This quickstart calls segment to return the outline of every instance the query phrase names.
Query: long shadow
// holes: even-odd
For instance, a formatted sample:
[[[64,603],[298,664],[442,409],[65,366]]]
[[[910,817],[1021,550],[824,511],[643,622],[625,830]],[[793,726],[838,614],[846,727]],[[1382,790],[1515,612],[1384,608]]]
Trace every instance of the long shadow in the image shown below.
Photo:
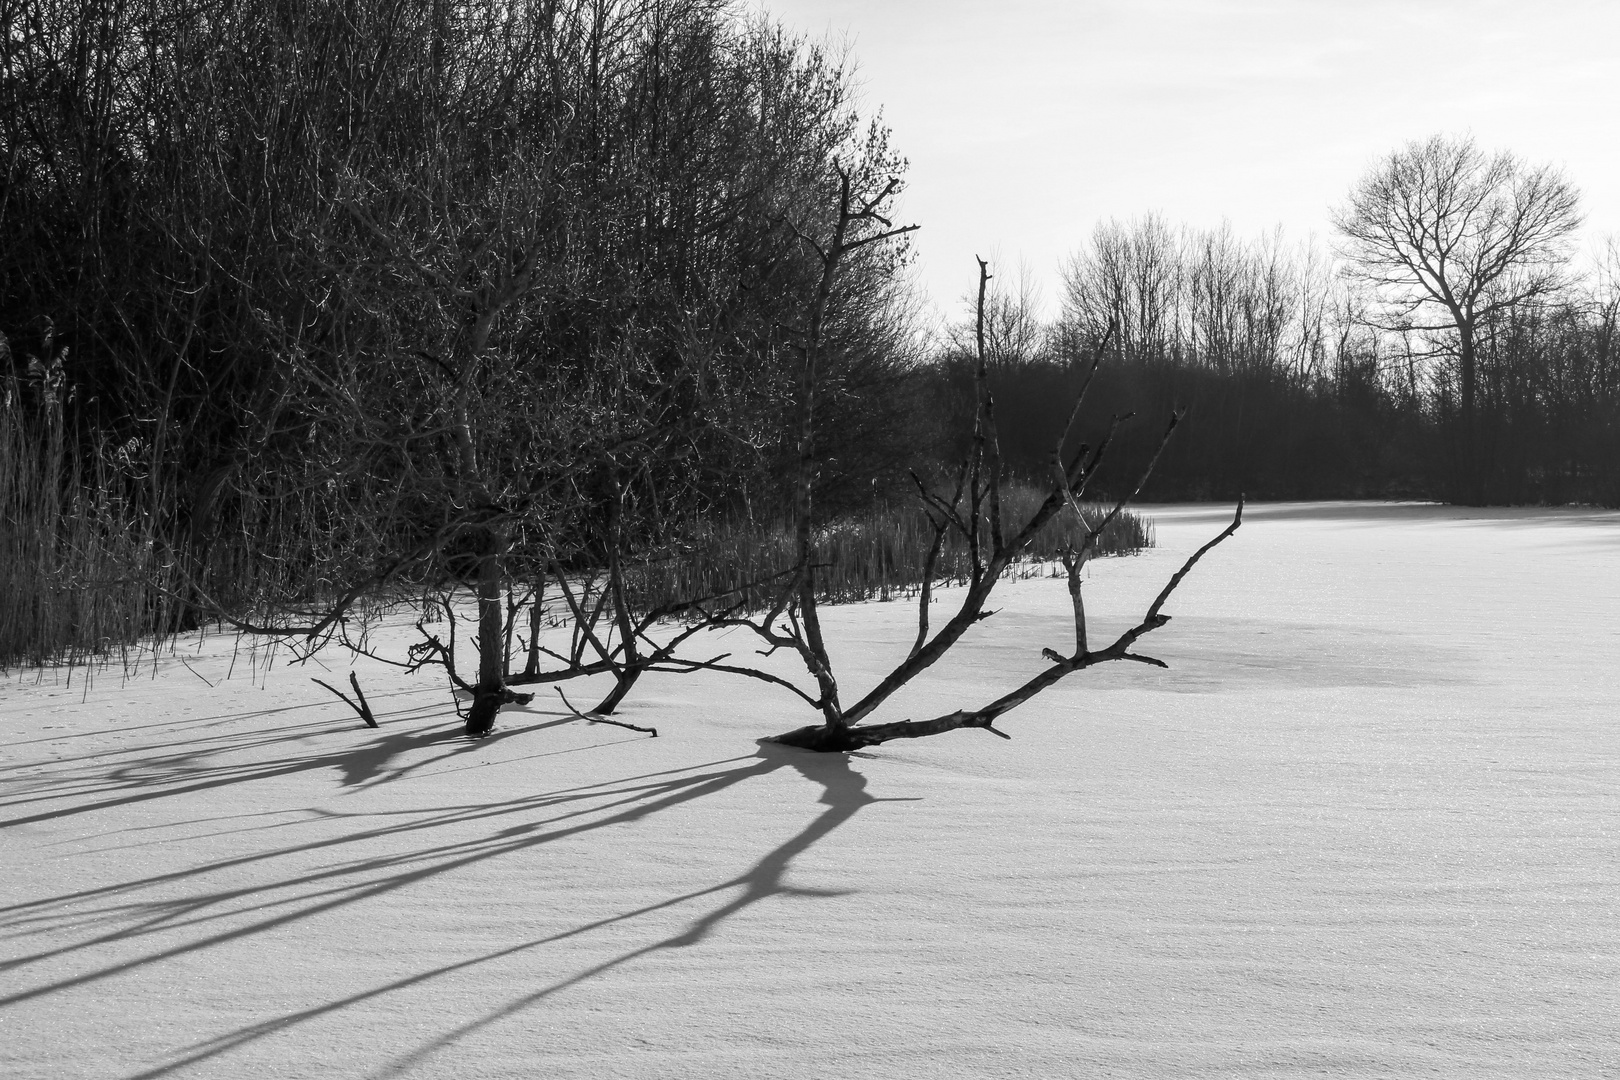
[[[117,942],[239,918],[242,912],[227,906],[234,901],[252,901],[255,911],[291,910],[166,950],[0,998],[0,1008],[123,973],[294,922],[489,859],[612,824],[624,823],[725,787],[759,771],[758,766],[685,777],[696,766],[604,784],[589,785],[503,803],[440,807],[430,811],[399,810],[384,815],[314,812],[326,818],[406,818],[403,822],[214,862],[195,867],[0,908],[13,931],[38,924],[52,931],[113,923],[115,929],[94,938],[0,962],[1,972]],[[538,808],[608,799],[540,821],[526,822],[477,839],[419,848],[398,855],[355,859],[268,885],[252,883],[174,901],[113,903],[74,920],[54,910],[76,903],[170,885],[300,854],[370,845],[377,841],[519,814],[527,816]],[[618,807],[625,808],[605,819],[543,831],[546,827]],[[384,875],[354,883],[355,874]],[[277,891],[291,894],[272,899]]]
[[[219,725],[235,720],[260,719],[285,713],[319,709],[343,711],[341,704],[328,699],[283,706],[245,710],[232,713],[195,717],[168,718],[141,724],[120,724],[116,730],[120,733],[145,731],[160,728],[176,729]],[[45,742],[63,742],[106,735],[104,730],[74,732],[17,741],[11,745],[22,746]],[[392,698],[422,696],[426,691],[417,687],[405,690],[375,692],[368,695],[368,700],[375,701]],[[378,716],[385,719],[398,713],[387,714],[379,712]],[[183,741],[170,745],[186,745]]]
[[[481,743],[465,740],[457,728],[448,725],[426,732],[389,732],[356,741],[355,745],[312,756],[306,754],[235,764],[208,761],[213,756],[260,750],[282,744],[295,746],[315,734],[355,734],[351,724],[319,721],[193,740],[99,752],[50,762],[53,773],[30,779],[36,790],[0,799],[0,812],[26,806],[95,798],[0,820],[0,829],[42,822],[310,771],[338,770],[345,788],[375,782],[391,760],[408,751],[431,745],[444,745],[447,757],[476,751],[489,741],[573,721],[570,714],[537,710],[508,713],[512,719]],[[124,753],[131,762],[81,779],[58,775],[76,766],[98,764]],[[443,706],[422,706],[404,714],[385,714],[382,719],[396,723],[439,716]],[[512,721],[525,714],[558,718],[536,724]],[[434,761],[421,761],[392,775],[403,775]]]
[[[372,1075],[386,1077],[403,1075],[438,1051],[501,1020],[524,1011],[561,992],[637,960],[670,949],[690,947],[702,942],[727,920],[760,902],[777,896],[832,897],[848,895],[848,890],[803,889],[787,884],[785,877],[794,860],[873,802],[918,801],[907,798],[876,798],[866,792],[867,779],[851,767],[848,755],[815,753],[761,741],[761,757],[774,763],[772,767],[790,766],[824,788],[819,801],[828,807],[796,835],[764,854],[750,869],[730,879],[591,926],[603,925],[737,889],[738,895],[695,918],[683,932],[627,952],[525,995],[439,1036],[397,1058]]]
[[[176,829],[208,824],[250,821],[256,823],[207,831],[186,831],[187,842],[218,837],[290,829],[306,823],[312,817],[337,817],[342,815],[311,808],[300,808],[213,815],[105,830],[96,834],[97,838],[154,833],[171,833]],[[371,787],[403,777],[418,769],[445,761],[449,754],[395,769],[365,782],[359,782],[362,775],[379,771],[379,764],[352,763],[348,756],[343,759],[344,774],[357,778],[355,783],[342,785]],[[598,750],[625,742],[639,741],[640,736],[629,735],[615,740],[505,757],[505,762],[512,764]],[[83,838],[77,837],[57,843],[71,843],[87,851],[129,851],[147,847],[164,846],[174,841],[165,837],[120,843],[92,849],[83,848]],[[457,733],[431,732],[409,738],[408,744],[429,745],[442,741],[455,742]],[[532,732],[576,722],[577,718],[570,715],[553,721],[527,726],[521,731]],[[481,762],[437,770],[440,777],[483,767]],[[352,755],[362,762],[372,756],[365,746]],[[452,752],[458,753],[471,746],[452,746]]]
[[[582,799],[599,797],[608,783],[561,789],[501,804],[475,803],[436,806],[429,811],[409,809],[358,814],[307,808],[299,812],[322,818],[409,818],[406,824],[368,830],[310,844],[296,845],[217,861],[195,867],[0,907],[0,915],[90,899],[212,874],[221,870],[240,868],[294,854],[366,841],[405,832],[433,829],[446,825]],[[693,769],[745,759],[732,759],[632,777],[613,782],[625,784],[688,772]],[[206,821],[235,819],[239,815],[226,815],[221,818],[197,819]]]
[[[618,788],[598,794],[650,793],[658,796],[594,822],[538,834],[397,879],[341,901],[349,902],[476,861],[594,829],[635,820],[789,766],[823,787],[819,801],[828,807],[798,833],[769,851],[744,872],[710,886],[607,917],[558,933],[425,971],[350,996],[246,1026],[187,1048],[177,1060],[130,1076],[126,1080],[150,1080],[193,1066],[299,1024],[456,973],[687,903],[737,890],[737,895],[695,918],[681,933],[628,952],[517,999],[417,1047],[384,1067],[382,1075],[397,1075],[451,1043],[581,983],[656,952],[698,944],[734,915],[770,897],[789,895],[825,897],[843,895],[841,891],[802,889],[787,884],[785,875],[796,858],[872,803],[897,800],[875,798],[866,792],[866,781],[843,755],[822,755],[762,742],[758,754],[729,769],[684,778],[661,772],[618,782],[655,781],[638,787]],[[273,927],[314,913],[308,910],[219,935],[139,961],[150,963]],[[605,784],[558,794],[581,799]],[[514,827],[505,834],[529,833],[536,825]],[[120,965],[94,977],[118,973],[132,965]],[[53,990],[88,980],[80,979],[49,988]]]

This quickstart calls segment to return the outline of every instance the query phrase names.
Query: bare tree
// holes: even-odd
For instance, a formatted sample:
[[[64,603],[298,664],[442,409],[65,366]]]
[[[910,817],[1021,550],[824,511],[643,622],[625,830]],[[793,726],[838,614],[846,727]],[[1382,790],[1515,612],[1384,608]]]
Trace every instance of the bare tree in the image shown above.
[[[1115,219],[1097,224],[1087,249],[1073,253],[1064,266],[1063,327],[1081,341],[1097,341],[1108,333],[1118,359],[1129,362],[1162,359],[1183,346],[1183,312],[1188,275],[1183,240],[1157,214],[1126,223]]]
[[[1350,274],[1374,286],[1385,301],[1384,325],[1455,334],[1462,430],[1461,453],[1464,496],[1478,502],[1485,496],[1478,427],[1477,331],[1483,322],[1498,312],[1549,296],[1560,286],[1571,249],[1571,237],[1581,222],[1578,190],[1560,171],[1548,165],[1531,166],[1509,152],[1486,153],[1470,138],[1436,136],[1396,150],[1363,177],[1334,216]]]

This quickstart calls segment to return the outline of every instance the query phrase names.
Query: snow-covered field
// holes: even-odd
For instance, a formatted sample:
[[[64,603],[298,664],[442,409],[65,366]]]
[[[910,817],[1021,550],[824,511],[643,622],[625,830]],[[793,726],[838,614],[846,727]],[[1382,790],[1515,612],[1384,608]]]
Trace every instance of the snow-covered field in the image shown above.
[[[482,743],[459,739],[442,682],[365,665],[359,673],[384,726],[371,732],[309,678],[341,681],[345,659],[322,656],[334,673],[252,655],[215,636],[125,683],[118,672],[0,683],[0,1077],[853,1077],[1620,1077],[1620,514],[1577,511],[1472,511],[1410,506],[1315,504],[1254,506],[1238,534],[1211,554],[1170,602],[1171,624],[1142,642],[1173,670],[1119,664],[1078,675],[1001,721],[1014,742],[966,731],[844,758],[756,744],[812,718],[769,686],[718,677],[644,679],[623,718],[660,728],[659,739],[573,720],[545,691]],[[1009,583],[998,616],[887,715],[896,719],[988,700],[1071,641],[1062,583]],[[1142,558],[1096,563],[1088,589],[1095,639],[1136,619],[1180,559],[1224,525],[1229,507],[1151,507],[1161,547]],[[874,604],[826,611],[848,698],[909,644],[910,605]]]

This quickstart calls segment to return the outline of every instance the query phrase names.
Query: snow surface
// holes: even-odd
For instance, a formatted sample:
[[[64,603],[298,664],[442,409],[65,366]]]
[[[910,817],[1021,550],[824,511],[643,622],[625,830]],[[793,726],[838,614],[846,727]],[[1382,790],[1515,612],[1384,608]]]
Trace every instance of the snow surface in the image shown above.
[[[1549,1077],[1620,1077],[1620,514],[1583,511],[1472,511],[1396,504],[1259,505],[1171,599],[1172,624],[1142,642],[1173,670],[1118,664],[1076,676],[1002,720],[1014,742],[967,731],[842,758],[756,744],[812,718],[770,686],[710,676],[644,679],[622,715],[660,729],[659,739],[571,719],[546,691],[481,743],[459,739],[441,680],[359,667],[384,726],[369,731],[309,677],[342,683],[345,659],[322,656],[331,673],[209,636],[125,679],[11,675],[0,700],[0,1077],[69,1077]],[[918,717],[994,697],[1071,640],[1062,583],[1039,580],[1007,584],[999,614],[886,715]],[[1141,558],[1097,563],[1088,588],[1095,641],[1135,620],[1180,559],[1223,526],[1228,507],[1149,507],[1162,546]],[[849,698],[909,644],[912,606],[877,603],[824,613]]]

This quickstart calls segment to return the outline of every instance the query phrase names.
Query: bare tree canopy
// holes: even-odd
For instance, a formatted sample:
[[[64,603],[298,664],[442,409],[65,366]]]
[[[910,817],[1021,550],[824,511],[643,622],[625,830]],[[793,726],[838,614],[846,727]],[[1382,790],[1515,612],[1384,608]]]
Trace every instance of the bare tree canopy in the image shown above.
[[[1559,285],[1572,248],[1571,237],[1582,221],[1579,190],[1551,165],[1531,166],[1510,152],[1485,153],[1470,136],[1454,140],[1438,135],[1397,150],[1363,177],[1334,216],[1335,227],[1343,234],[1350,273],[1378,288],[1395,312],[1407,317],[1439,306],[1451,319],[1429,329],[1447,329],[1549,293]]]
[[[1509,152],[1486,153],[1470,137],[1452,138],[1437,135],[1396,150],[1365,175],[1334,215],[1350,276],[1372,286],[1384,304],[1385,325],[1456,334],[1463,427],[1460,459],[1466,472],[1464,494],[1478,501],[1480,477],[1477,467],[1475,330],[1483,318],[1548,296],[1559,288],[1572,248],[1572,236],[1582,221],[1578,188],[1551,165],[1532,166]]]

